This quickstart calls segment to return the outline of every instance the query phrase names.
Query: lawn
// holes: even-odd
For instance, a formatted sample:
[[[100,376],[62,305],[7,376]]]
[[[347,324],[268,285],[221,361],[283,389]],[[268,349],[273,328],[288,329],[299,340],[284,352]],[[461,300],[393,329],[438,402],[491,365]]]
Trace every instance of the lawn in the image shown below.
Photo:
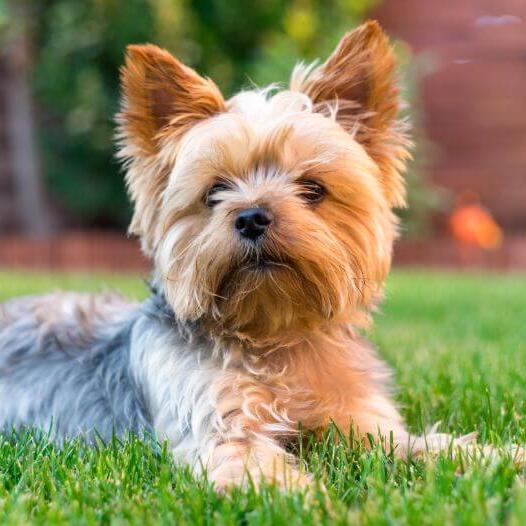
[[[10,435],[0,439],[0,524],[44,523],[49,524],[241,524],[245,525],[348,524],[524,524],[526,520],[526,491],[523,474],[513,468],[508,457],[492,464],[482,460],[464,469],[445,455],[431,463],[394,461],[379,452],[352,451],[328,437],[320,444],[308,443],[302,453],[311,469],[319,475],[328,489],[331,505],[319,496],[306,500],[302,494],[283,495],[269,487],[260,493],[236,491],[221,497],[203,480],[194,480],[185,468],[175,468],[163,447],[156,449],[132,437],[91,450],[75,441],[60,449],[49,444],[44,438],[27,434],[16,441]],[[371,336],[395,371],[398,388],[397,397],[412,430],[419,432],[438,420],[442,430],[457,434],[478,430],[482,441],[500,444],[512,441],[526,444],[526,276],[477,275],[399,271],[393,274],[387,286],[387,298]],[[0,299],[59,288],[90,290],[114,288],[134,297],[142,297],[147,293],[140,276],[71,276],[0,272]]]

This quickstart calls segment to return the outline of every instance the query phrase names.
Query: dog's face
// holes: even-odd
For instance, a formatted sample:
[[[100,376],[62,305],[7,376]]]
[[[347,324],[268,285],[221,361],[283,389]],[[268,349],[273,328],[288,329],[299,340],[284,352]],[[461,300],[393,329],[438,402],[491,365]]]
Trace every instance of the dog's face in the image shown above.
[[[376,23],[369,23],[344,37],[330,59],[316,69],[296,67],[289,91],[246,91],[225,102],[216,86],[155,46],[131,46],[122,72],[123,102],[119,118],[120,154],[127,162],[127,181],[136,212],[130,229],[141,237],[144,250],[153,257],[167,297],[177,317],[188,320],[203,319],[218,330],[255,339],[274,338],[282,332],[315,328],[327,320],[348,320],[370,308],[389,269],[396,222],[391,207],[404,204],[404,190],[401,174],[407,154],[407,143],[397,120],[398,100],[394,77],[394,59],[386,38]]]

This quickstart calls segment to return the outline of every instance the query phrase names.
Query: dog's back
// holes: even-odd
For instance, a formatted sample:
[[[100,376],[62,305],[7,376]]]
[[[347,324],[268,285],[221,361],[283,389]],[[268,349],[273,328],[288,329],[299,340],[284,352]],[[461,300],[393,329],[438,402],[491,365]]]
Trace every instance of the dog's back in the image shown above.
[[[0,430],[33,426],[48,430],[57,438],[72,437],[80,434],[92,439],[95,433],[105,439],[110,438],[113,432],[120,435],[126,430],[137,431],[149,428],[140,393],[132,377],[129,365],[129,349],[130,335],[137,317],[141,315],[139,306],[115,294],[98,295],[66,293],[56,293],[45,296],[28,297],[10,301],[0,306]]]

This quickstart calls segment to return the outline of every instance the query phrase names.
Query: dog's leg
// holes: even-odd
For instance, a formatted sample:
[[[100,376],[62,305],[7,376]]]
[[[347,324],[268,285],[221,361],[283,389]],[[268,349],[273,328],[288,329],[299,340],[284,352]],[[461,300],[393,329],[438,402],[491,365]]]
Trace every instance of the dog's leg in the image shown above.
[[[387,452],[392,452],[399,458],[421,458],[430,459],[442,453],[450,454],[454,458],[461,457],[465,460],[478,459],[484,459],[492,461],[502,457],[508,455],[517,467],[523,467],[526,463],[526,452],[524,448],[512,444],[505,447],[497,448],[491,445],[482,445],[476,442],[477,433],[475,432],[460,436],[437,432],[437,424],[420,436],[416,436],[408,432],[394,403],[384,393],[371,391],[367,399],[357,399],[348,403],[345,415],[340,412],[335,413],[334,421],[342,429],[347,429],[352,426],[357,436],[366,446],[370,445],[369,437],[373,438],[376,443],[381,443]]]
[[[352,427],[355,437],[369,447],[371,436],[375,442],[381,443],[388,452],[393,451],[396,456],[404,458],[413,457],[435,456],[441,452],[450,452],[454,455],[462,452],[471,456],[484,455],[496,456],[497,450],[489,446],[482,446],[476,443],[476,432],[457,437],[437,431],[437,425],[431,428],[421,436],[414,435],[409,432],[394,402],[389,395],[390,371],[365,341],[350,338],[339,343],[321,341],[318,345],[315,363],[309,363],[308,367],[304,367],[303,374],[311,378],[310,383],[315,389],[322,412],[319,419],[325,425],[332,421],[346,434]],[[512,446],[506,449],[517,464],[524,464],[526,456],[522,448]],[[305,415],[298,420],[305,421]]]
[[[380,360],[366,342],[356,339],[343,339],[339,342],[336,338],[331,340],[315,342],[316,353],[305,353],[295,355],[290,368],[295,373],[297,385],[301,385],[302,379],[306,379],[306,383],[317,401],[315,411],[310,407],[294,416],[295,421],[301,421],[307,429],[323,428],[333,421],[345,435],[352,429],[355,437],[368,447],[373,440],[382,444],[387,452],[394,448],[394,454],[402,457],[417,456],[446,450],[451,446],[461,446],[474,442],[476,436],[472,434],[457,438],[438,432],[434,428],[428,433],[421,437],[410,434],[394,402],[389,396],[390,372],[386,365]]]
[[[336,417],[336,423],[347,428],[352,425],[357,437],[369,446],[371,437],[376,443],[381,443],[389,453],[392,449],[396,456],[403,458],[435,455],[443,451],[463,449],[467,446],[471,447],[476,442],[476,433],[472,433],[459,437],[444,433],[439,433],[435,426],[421,436],[412,435],[407,429],[400,414],[392,400],[382,392],[371,391],[366,399],[349,400],[345,418],[341,414]]]
[[[282,488],[302,488],[309,484],[311,477],[302,470],[294,456],[287,452],[276,437],[297,437],[297,426],[288,420],[287,415],[277,409],[274,396],[270,389],[249,376],[238,374],[229,374],[216,384],[217,394],[217,426],[212,440],[215,445],[207,456],[206,467],[210,478],[218,488],[244,484],[250,481],[256,485],[263,481],[276,484]]]
[[[302,487],[308,483],[309,477],[300,470],[294,458],[284,448],[278,438],[289,436],[293,439],[297,434],[297,427],[287,420],[287,414],[276,409],[275,398],[270,388],[248,375],[237,370],[232,371],[219,366],[213,361],[198,357],[198,353],[174,349],[174,343],[163,334],[145,336],[148,331],[141,331],[143,341],[137,341],[132,353],[132,366],[143,389],[149,411],[153,416],[153,427],[160,440],[166,440],[176,462],[188,463],[198,471],[205,470],[209,478],[219,490],[236,485],[247,484],[251,480],[257,485],[263,480],[285,487]]]

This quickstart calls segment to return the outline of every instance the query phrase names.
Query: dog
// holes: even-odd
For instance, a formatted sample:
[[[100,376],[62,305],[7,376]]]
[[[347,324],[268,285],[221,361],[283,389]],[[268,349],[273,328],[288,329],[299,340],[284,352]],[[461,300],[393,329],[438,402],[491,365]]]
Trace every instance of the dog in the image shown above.
[[[63,293],[9,300],[0,309],[0,422],[3,429],[30,427],[47,429],[56,440],[83,435],[88,440],[145,431],[167,442],[175,460],[205,471],[217,488],[268,481],[284,488],[308,486],[312,478],[288,449],[302,430],[318,434],[333,423],[346,432],[351,430],[368,448],[371,436],[400,457],[470,445],[475,435],[455,438],[432,429],[426,437],[411,436],[390,394],[390,370],[361,335],[381,297],[399,225],[393,208],[405,206],[404,171],[411,145],[404,120],[400,119],[395,56],[387,37],[377,23],[371,20],[343,37],[329,59],[317,66],[296,65],[287,89],[268,88],[243,91],[226,101],[216,85],[155,45],[129,45],[121,75],[122,97],[117,122],[118,157],[122,160],[134,212],[130,229],[154,264],[150,297],[139,305],[114,294],[101,295]]]

